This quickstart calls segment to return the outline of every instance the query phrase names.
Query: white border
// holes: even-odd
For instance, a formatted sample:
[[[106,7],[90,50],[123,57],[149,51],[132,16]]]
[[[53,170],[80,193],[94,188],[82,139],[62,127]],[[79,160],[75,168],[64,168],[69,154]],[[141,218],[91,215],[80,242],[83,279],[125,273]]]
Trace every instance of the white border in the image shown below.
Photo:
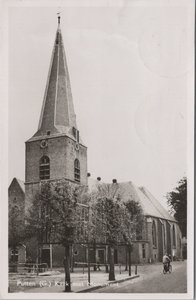
[[[0,151],[1,163],[0,167],[1,171],[0,176],[1,180],[0,191],[1,201],[0,220],[1,224],[0,231],[0,272],[0,294],[0,298],[9,299],[58,299],[116,299],[193,299],[194,247],[194,220],[193,216],[194,210],[194,94],[194,74],[192,74],[192,79],[188,83],[188,90],[191,100],[188,104],[188,117],[187,158],[188,168],[187,172],[188,184],[188,255],[187,267],[188,283],[188,292],[185,294],[137,294],[98,294],[94,293],[88,294],[79,294],[75,293],[71,294],[57,293],[46,294],[38,293],[8,293],[8,251],[7,247],[8,237],[8,209],[7,205],[8,201],[7,191],[8,183],[8,122],[8,45],[8,7],[41,7],[74,6],[123,6],[125,1],[121,0],[54,0],[50,1],[46,0],[2,0],[0,3],[0,13],[1,21],[0,34],[1,38],[0,49],[0,71],[1,99],[5,99],[0,101],[0,110],[2,114],[0,122],[1,130],[1,144]],[[187,7],[194,19],[194,0],[179,0],[156,2],[156,0],[136,0],[133,5],[142,6],[148,2],[148,6],[162,6],[163,4],[167,6],[183,6]],[[192,26],[194,26],[194,20],[189,20]],[[126,3],[129,7],[129,2],[134,2],[131,0],[127,0]],[[194,36],[188,37],[194,41]],[[192,56],[194,56],[194,44]]]

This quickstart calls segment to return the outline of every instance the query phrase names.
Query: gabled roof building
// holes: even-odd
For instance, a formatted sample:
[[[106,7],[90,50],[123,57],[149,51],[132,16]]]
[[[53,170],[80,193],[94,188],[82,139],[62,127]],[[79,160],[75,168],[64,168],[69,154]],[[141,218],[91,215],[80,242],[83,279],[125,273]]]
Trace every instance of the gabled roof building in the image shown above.
[[[181,241],[182,238],[180,229],[178,223],[173,216],[171,216],[168,212],[152,194],[144,187],[137,187],[133,182],[129,181],[130,182],[119,182],[108,184],[111,189],[118,189],[118,193],[122,196],[121,197],[124,201],[133,200],[139,203],[142,209],[144,216],[145,221],[142,232],[142,239],[133,241],[133,254],[132,261],[136,263],[156,262],[161,261],[164,254],[167,253],[171,255],[174,259],[181,258],[182,254],[182,250]],[[118,248],[118,254],[115,255],[116,259],[116,263],[125,263],[125,249]],[[104,184],[97,180],[89,179],[88,184],[90,191],[97,190],[98,185]]]

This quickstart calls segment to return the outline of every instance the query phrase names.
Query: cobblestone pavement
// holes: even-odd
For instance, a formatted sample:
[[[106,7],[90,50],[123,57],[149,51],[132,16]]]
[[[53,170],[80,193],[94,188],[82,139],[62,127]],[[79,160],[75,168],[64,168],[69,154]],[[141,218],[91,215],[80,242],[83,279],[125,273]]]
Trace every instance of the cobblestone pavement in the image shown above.
[[[145,265],[145,266],[138,268],[140,269],[139,273],[140,277],[131,281],[126,281],[115,287],[109,287],[98,289],[95,293],[187,293],[187,266],[186,261],[181,261],[177,262],[172,262],[172,274],[163,274],[162,269],[162,264]]]

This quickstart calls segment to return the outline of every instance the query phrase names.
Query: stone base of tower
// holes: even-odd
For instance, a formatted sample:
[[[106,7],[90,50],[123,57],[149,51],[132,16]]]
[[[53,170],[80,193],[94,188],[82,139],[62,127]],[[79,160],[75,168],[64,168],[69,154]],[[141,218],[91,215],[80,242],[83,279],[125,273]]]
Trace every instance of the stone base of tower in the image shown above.
[[[26,183],[25,186],[25,215],[29,214],[28,213],[28,211],[34,201],[35,198],[38,194],[40,190],[40,184],[39,182],[37,183],[29,183],[31,184]]]

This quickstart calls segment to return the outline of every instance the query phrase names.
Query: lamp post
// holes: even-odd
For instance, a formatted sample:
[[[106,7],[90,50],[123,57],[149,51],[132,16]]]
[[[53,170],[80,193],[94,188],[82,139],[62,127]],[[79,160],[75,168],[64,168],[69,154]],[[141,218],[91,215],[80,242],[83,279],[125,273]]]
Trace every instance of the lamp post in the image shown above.
[[[89,237],[89,227],[88,230],[87,236],[88,236],[87,240],[88,244],[87,251],[88,255],[87,253],[88,265],[88,284],[90,287],[90,252]],[[88,226],[89,224],[89,214],[90,210],[89,205],[87,206],[88,210]]]
[[[90,241],[89,234],[89,229],[87,226],[88,231],[87,236],[87,258],[88,274],[88,284],[90,287],[90,250],[89,239]],[[81,204],[83,203],[78,203],[78,205],[87,209],[88,209],[88,224],[89,226],[90,214],[90,209],[89,205]],[[85,213],[84,215],[84,222],[85,220]]]
[[[126,260],[125,271],[127,271],[127,266],[128,268],[127,263],[127,245],[125,249]]]

